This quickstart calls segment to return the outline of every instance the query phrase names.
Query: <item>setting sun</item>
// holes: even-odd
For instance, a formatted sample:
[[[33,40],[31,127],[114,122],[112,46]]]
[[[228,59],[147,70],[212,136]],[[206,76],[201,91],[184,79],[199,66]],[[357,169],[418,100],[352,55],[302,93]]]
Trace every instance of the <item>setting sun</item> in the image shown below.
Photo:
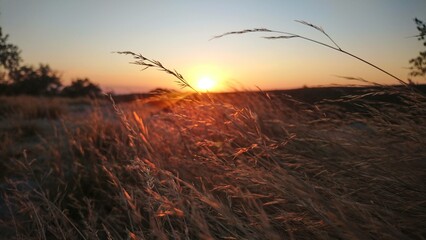
[[[215,84],[215,82],[212,78],[208,77],[203,77],[198,80],[197,88],[203,91],[211,91]]]

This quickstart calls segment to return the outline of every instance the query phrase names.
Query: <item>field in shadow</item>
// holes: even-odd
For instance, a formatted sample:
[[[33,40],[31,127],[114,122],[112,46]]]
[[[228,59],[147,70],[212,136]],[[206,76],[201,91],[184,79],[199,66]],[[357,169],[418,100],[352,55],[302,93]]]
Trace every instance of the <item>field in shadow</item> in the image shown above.
[[[426,152],[426,101],[422,86],[417,89],[402,87],[327,88],[258,92],[244,92],[213,94],[192,94],[172,93],[153,96],[125,96],[99,100],[54,98],[0,97],[0,177],[0,230],[2,238],[31,239],[322,239],[425,239],[426,205],[425,166]]]

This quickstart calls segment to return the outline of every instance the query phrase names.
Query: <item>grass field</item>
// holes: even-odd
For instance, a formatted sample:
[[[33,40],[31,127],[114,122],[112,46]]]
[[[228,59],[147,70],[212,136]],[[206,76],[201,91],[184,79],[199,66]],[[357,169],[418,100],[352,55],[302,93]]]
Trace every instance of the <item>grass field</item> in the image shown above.
[[[342,96],[331,101],[304,102],[281,92],[244,92],[228,94],[173,94],[115,104],[109,100],[15,97],[0,97],[0,193],[0,230],[2,239],[420,239],[426,238],[426,147],[426,101],[424,95],[408,88],[384,88],[365,89],[350,96]],[[395,103],[370,97],[385,95],[399,99]]]

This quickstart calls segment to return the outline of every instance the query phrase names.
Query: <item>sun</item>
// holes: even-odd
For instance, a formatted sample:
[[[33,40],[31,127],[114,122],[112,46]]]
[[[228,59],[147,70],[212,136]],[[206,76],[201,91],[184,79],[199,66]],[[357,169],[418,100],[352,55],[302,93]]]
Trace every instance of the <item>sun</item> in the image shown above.
[[[197,87],[202,91],[211,91],[215,85],[216,83],[212,78],[208,77],[200,77],[202,78],[198,79]]]

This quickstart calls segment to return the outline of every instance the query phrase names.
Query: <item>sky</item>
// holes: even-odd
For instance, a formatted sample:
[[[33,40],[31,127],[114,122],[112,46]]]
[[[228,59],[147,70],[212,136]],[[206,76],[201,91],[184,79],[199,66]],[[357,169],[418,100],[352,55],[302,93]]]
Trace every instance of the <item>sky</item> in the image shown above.
[[[211,91],[227,91],[260,88],[264,90],[297,88],[304,86],[314,86],[356,84],[337,76],[359,77],[382,84],[397,83],[394,79],[351,57],[301,39],[266,40],[261,37],[270,35],[263,33],[229,36],[209,41],[213,36],[227,32],[252,28],[268,28],[273,30],[291,32],[330,44],[329,40],[318,31],[293,20],[303,20],[322,27],[343,49],[377,65],[403,79],[408,77],[409,59],[416,57],[423,46],[416,38],[409,37],[417,34],[414,16],[426,21],[426,0],[420,0],[262,0],[218,0],[212,1],[190,0],[124,1],[102,0],[0,0],[0,25],[5,33],[10,34],[9,41],[21,48],[24,64],[35,65],[46,63],[61,74],[64,84],[69,84],[72,79],[87,78],[98,84],[106,91],[121,93],[145,92],[158,87],[180,89],[173,77],[151,68],[141,72],[141,67],[130,63],[133,58],[113,53],[117,51],[131,51],[159,61],[169,68],[177,70],[196,88],[199,79],[209,78],[217,83]]]

